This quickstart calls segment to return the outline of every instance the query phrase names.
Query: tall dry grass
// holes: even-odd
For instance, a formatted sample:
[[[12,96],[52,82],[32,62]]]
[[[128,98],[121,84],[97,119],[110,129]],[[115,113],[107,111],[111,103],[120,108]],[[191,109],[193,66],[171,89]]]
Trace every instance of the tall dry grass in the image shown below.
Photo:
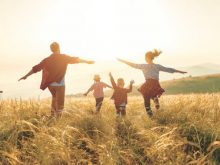
[[[150,164],[154,165],[167,164],[220,164],[220,95],[202,94],[200,95],[191,95],[163,96],[161,99],[161,109],[158,111],[154,110],[154,115],[153,119],[149,119],[146,114],[143,105],[143,101],[141,97],[129,97],[129,103],[127,107],[127,117],[124,119],[116,119],[115,114],[114,105],[110,100],[106,98],[100,114],[94,114],[94,100],[91,98],[67,98],[65,112],[61,119],[57,120],[49,117],[50,109],[50,100],[10,100],[0,101],[0,160],[2,164],[7,165],[29,164],[32,165],[38,164],[45,165],[66,165],[71,164],[88,165],[92,164],[115,165],[140,165]]]

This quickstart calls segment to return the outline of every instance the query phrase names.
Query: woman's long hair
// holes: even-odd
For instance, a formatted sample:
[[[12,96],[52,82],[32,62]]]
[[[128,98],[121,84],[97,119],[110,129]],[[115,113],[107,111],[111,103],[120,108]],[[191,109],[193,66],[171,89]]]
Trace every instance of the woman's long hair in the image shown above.
[[[152,59],[153,61],[154,58],[159,56],[162,52],[162,51],[155,49],[152,51],[150,51],[145,54],[146,59],[148,57]]]

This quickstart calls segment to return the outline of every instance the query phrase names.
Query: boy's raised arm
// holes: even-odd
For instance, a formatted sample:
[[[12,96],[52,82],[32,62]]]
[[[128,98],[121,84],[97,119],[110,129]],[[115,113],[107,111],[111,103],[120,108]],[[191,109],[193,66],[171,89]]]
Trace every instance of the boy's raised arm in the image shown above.
[[[130,83],[128,90],[127,88],[127,93],[133,92],[132,91],[133,85],[134,84],[134,80],[131,80]]]
[[[116,88],[117,86],[111,73],[111,71],[109,74],[111,83],[113,88]]]

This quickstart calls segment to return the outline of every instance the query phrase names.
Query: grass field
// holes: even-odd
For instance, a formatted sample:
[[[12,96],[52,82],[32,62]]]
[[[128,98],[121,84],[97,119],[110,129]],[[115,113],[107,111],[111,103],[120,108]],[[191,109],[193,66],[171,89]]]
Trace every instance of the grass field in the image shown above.
[[[180,165],[191,164],[220,164],[220,94],[199,94],[195,95],[183,95],[163,96],[161,99],[161,109],[158,111],[154,110],[154,115],[153,119],[149,119],[146,114],[143,105],[143,101],[141,97],[129,97],[129,103],[127,109],[127,117],[124,119],[116,119],[115,114],[114,107],[111,101],[106,98],[100,114],[98,115],[93,112],[94,106],[94,100],[91,98],[68,98],[66,101],[66,109],[61,119],[57,120],[49,117],[50,111],[50,100],[10,100],[0,101],[0,162],[5,165],[11,164],[12,165],[26,164],[35,165],[66,165],[70,164],[89,165],[93,164],[114,165],[144,165],[148,164],[153,165],[171,165],[176,164]]]

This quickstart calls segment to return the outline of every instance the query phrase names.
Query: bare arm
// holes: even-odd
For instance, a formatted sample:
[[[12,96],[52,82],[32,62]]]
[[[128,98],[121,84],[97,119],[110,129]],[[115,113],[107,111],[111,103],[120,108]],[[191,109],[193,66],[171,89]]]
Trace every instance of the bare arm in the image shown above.
[[[78,58],[78,63],[83,63],[90,64],[94,64],[95,62],[90,60],[86,60]]]
[[[64,55],[64,57],[67,62],[67,63],[72,64],[81,63],[94,64],[94,61],[81,59],[79,57],[75,57],[67,55]]]
[[[30,76],[30,75],[34,74],[34,72],[32,68],[25,76],[21,77],[18,81],[28,79],[26,78]]]

